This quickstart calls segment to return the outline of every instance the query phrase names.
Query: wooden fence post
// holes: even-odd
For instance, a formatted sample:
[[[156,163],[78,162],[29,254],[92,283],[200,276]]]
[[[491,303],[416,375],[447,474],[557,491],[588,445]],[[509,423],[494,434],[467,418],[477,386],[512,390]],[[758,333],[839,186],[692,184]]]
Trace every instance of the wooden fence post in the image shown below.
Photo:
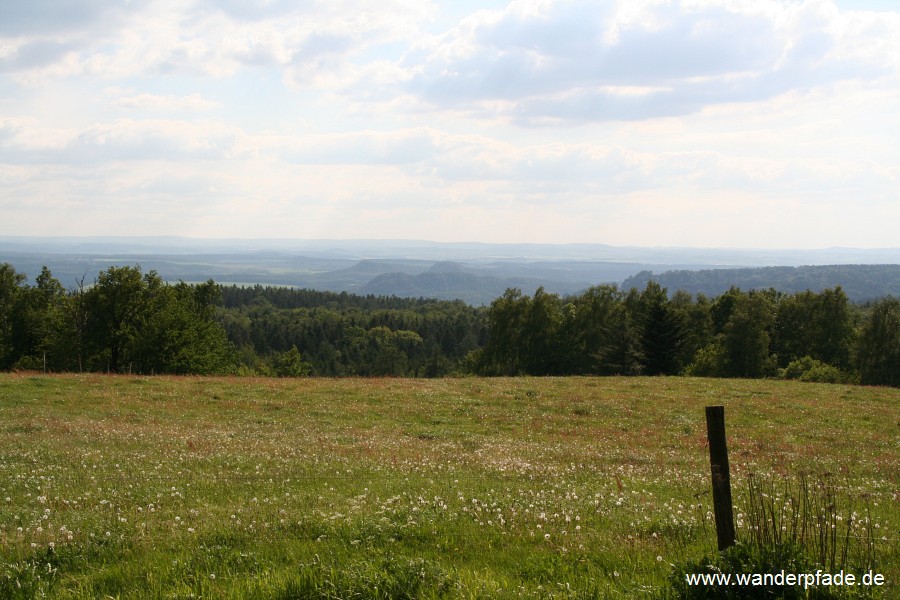
[[[735,533],[733,515],[733,508],[725,431],[724,406],[708,406],[705,408],[712,480],[714,513],[716,525],[718,548],[721,552],[735,543]]]

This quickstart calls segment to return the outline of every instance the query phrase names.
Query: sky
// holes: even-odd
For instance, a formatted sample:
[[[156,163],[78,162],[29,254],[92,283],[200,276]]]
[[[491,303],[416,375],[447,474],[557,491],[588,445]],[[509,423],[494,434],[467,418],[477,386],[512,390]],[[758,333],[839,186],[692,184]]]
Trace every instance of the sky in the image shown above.
[[[765,248],[900,247],[900,2],[893,0],[439,0],[0,0],[0,236],[181,236],[201,238],[395,239],[480,242],[601,243],[610,245]]]

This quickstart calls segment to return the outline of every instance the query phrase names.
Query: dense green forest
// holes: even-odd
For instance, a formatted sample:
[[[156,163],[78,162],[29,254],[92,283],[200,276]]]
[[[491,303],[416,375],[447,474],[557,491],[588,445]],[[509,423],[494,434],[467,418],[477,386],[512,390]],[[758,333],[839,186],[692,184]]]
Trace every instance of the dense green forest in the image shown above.
[[[0,266],[0,369],[152,373],[251,374],[281,376],[439,376],[456,373],[488,375],[646,374],[739,377],[782,377],[808,380],[900,386],[900,301],[890,296],[861,306],[851,303],[841,288],[785,293],[770,290],[745,292],[735,288],[715,297],[678,291],[672,294],[652,280],[641,290],[599,286],[565,298],[540,289],[531,297],[511,288],[487,307],[474,308],[462,302],[357,295],[273,287],[222,287],[211,281],[197,285],[165,283],[153,270],[144,275],[139,267],[109,267],[91,284],[66,291],[45,267],[32,285],[8,263]]]
[[[488,313],[489,342],[469,358],[476,371],[483,374],[555,374],[689,375],[725,377],[784,377],[826,382],[859,382],[867,384],[900,385],[900,300],[889,297],[863,307],[851,304],[841,289],[785,294],[772,290],[743,292],[735,287],[714,299],[678,291],[670,299],[666,289],[650,281],[642,291],[603,286],[590,289],[580,295],[564,298],[539,291],[531,298],[511,289],[492,304]]]
[[[229,338],[238,350],[242,368],[258,372],[280,374],[277,365],[271,365],[271,358],[298,351],[312,374],[330,376],[356,375],[439,376],[458,371],[469,353],[484,345],[487,339],[486,309],[472,307],[461,301],[443,301],[328,292],[257,286],[244,288],[233,286],[223,288],[223,305],[217,314]]]

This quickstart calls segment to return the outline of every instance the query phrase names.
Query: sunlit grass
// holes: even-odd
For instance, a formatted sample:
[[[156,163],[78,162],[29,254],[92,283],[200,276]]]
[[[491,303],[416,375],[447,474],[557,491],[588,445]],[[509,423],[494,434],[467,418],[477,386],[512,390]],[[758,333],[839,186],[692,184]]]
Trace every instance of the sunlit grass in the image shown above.
[[[900,390],[770,381],[665,378],[524,378],[420,380],[303,379],[299,380],[97,376],[39,376],[0,374],[0,559],[5,579],[58,598],[139,597],[270,598],[325,597],[634,597],[662,586],[672,564],[715,550],[703,406],[724,403],[738,515],[747,473],[784,477],[830,473],[846,497],[872,520],[881,570],[895,584],[899,572],[897,478],[900,449]]]

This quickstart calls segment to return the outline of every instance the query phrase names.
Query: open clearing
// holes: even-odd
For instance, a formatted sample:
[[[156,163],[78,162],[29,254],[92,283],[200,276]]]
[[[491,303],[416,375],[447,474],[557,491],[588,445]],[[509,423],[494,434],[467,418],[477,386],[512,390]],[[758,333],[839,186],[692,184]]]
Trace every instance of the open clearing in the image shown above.
[[[122,597],[299,598],[310,589],[332,589],[334,596],[393,597],[403,590],[426,597],[636,597],[664,584],[672,564],[715,551],[703,406],[724,403],[739,530],[748,472],[787,482],[803,473],[832,482],[844,500],[868,518],[882,572],[894,587],[900,574],[900,467],[900,390],[776,381],[657,378],[272,379],[3,374],[0,381],[0,575],[26,589],[60,598]]]

